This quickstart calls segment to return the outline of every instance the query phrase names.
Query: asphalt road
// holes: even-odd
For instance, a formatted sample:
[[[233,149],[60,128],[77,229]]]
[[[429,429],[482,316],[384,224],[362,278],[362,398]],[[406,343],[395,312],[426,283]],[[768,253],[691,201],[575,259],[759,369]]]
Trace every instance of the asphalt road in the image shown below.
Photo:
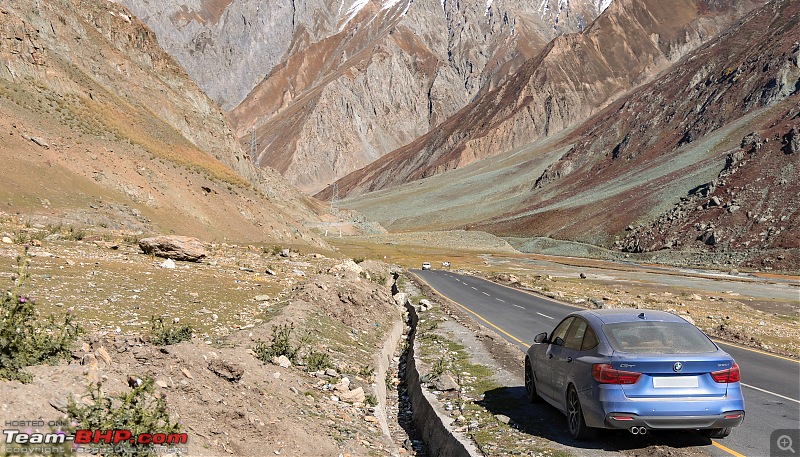
[[[794,442],[791,447],[794,451],[778,449],[773,442],[782,435],[797,436],[796,430],[800,429],[800,362],[745,348],[717,342],[720,347],[733,356],[741,368],[743,392],[745,397],[746,412],[745,421],[725,439],[714,440],[703,448],[710,454],[716,456],[742,456],[765,457],[770,455],[772,442],[772,455],[800,456],[800,442]],[[490,282],[480,278],[458,274],[443,270],[411,270],[442,295],[451,300],[471,314],[476,320],[493,329],[524,350],[532,343],[535,335],[542,332],[551,332],[561,319],[577,308]],[[783,429],[795,431],[789,433],[775,432]]]

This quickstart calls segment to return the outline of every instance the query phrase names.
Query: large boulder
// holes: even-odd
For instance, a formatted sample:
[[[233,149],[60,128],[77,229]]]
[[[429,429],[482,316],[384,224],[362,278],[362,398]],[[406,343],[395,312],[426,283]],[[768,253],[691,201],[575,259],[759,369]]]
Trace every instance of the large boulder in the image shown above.
[[[140,239],[139,246],[145,254],[152,254],[156,256],[176,260],[189,261],[196,262],[207,256],[207,252],[201,241],[193,237],[160,235],[155,237]]]

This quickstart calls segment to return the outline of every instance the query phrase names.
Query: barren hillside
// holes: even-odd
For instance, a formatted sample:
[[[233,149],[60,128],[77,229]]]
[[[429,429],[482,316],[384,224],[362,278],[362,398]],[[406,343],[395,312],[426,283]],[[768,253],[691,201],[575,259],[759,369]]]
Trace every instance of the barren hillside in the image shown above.
[[[339,193],[347,195],[357,195],[433,175],[529,144],[537,139],[547,137],[579,124],[608,103],[646,82],[722,30],[754,5],[750,0],[724,3],[712,8],[707,2],[692,0],[674,2],[621,0],[614,2],[585,32],[561,36],[552,41],[540,54],[529,60],[495,89],[481,97],[420,138],[338,181]],[[325,200],[330,197],[332,187],[316,195]]]
[[[188,78],[185,72],[159,47],[152,32],[125,9],[111,2],[93,1],[38,2],[24,1],[0,5],[0,122],[0,156],[4,165],[0,193],[4,210],[24,214],[31,221],[50,224],[99,225],[136,232],[162,231],[200,236],[207,239],[274,240],[321,244],[302,224],[319,221],[320,204],[301,195],[273,171],[257,169],[245,158],[222,112]]]
[[[612,247],[631,252],[674,250],[721,255],[725,263],[761,268],[798,269],[797,250],[798,172],[797,163],[798,95],[798,46],[793,31],[799,16],[796,2],[778,1],[759,9],[656,79],[572,130],[457,170],[384,191],[346,200],[346,204],[376,219],[391,229],[474,228],[505,236],[546,236]]]
[[[231,115],[238,136],[257,164],[275,168],[301,189],[313,194],[337,179],[416,139],[473,100],[480,92],[499,83],[527,59],[534,56],[555,36],[583,29],[609,4],[609,0],[586,0],[529,2],[521,0],[473,1],[406,0],[338,1],[322,0],[272,1],[236,0],[200,2],[145,2],[121,0],[154,29],[164,47],[184,66],[195,81]]]

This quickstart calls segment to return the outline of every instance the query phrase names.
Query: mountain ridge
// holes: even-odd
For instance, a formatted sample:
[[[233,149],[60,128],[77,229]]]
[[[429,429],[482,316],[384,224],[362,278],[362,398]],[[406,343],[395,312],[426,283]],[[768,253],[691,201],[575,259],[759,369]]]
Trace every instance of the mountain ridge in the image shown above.
[[[667,260],[670,253],[680,251],[732,265],[796,271],[800,266],[797,219],[800,170],[797,166],[800,122],[800,47],[792,33],[800,15],[796,2],[776,1],[757,9],[652,81],[616,101],[579,126],[509,152],[429,178],[344,200],[343,204],[376,219],[391,230],[472,228],[508,237],[545,237],[589,243],[632,254],[647,253]],[[471,193],[471,201],[458,195]]]
[[[170,21],[169,9],[179,5],[122,1],[152,25],[165,45],[194,75],[202,72],[201,87],[214,86],[210,94],[228,110],[244,149],[252,150],[252,159],[261,165],[273,167],[307,193],[315,193],[334,180],[413,140],[450,116],[486,88],[499,83],[527,58],[533,56],[555,36],[589,24],[599,12],[600,2],[582,0],[563,3],[560,9],[540,10],[542,6],[519,0],[461,2],[428,0],[389,2],[368,1],[348,2],[297,1],[295,15],[263,24],[277,32],[270,40],[257,36],[252,27],[242,31],[243,21],[226,22],[230,30],[219,32],[220,24],[209,24],[202,32],[194,22],[181,28]],[[214,95],[221,88],[240,84],[238,77],[230,82],[220,77],[219,66],[242,65],[239,60],[220,55],[218,50],[239,39],[245,44],[231,44],[236,54],[268,45],[271,61],[258,55],[243,74],[251,89],[241,103],[229,103]],[[223,17],[244,13],[244,18],[269,14],[246,0],[230,2]],[[204,52],[218,56],[222,63],[204,57],[190,58],[195,37],[211,35]],[[275,0],[264,5],[276,16],[286,2]],[[259,68],[266,79],[252,83]],[[355,4],[356,15],[344,14]],[[551,22],[560,17],[556,29]]]
[[[731,9],[722,9],[717,15],[708,17],[700,13],[697,2],[686,0],[681,2],[681,8],[672,3],[668,8],[656,1],[642,2],[614,2],[595,23],[582,33],[560,36],[548,45],[539,56],[528,61],[500,87],[468,106],[426,135],[340,180],[336,185],[342,195],[354,195],[429,176],[505,151],[511,150],[585,119],[611,101],[668,67],[671,63],[740,15]],[[629,47],[638,42],[637,52],[617,51],[614,46],[604,46],[600,41]],[[315,195],[323,199],[330,198],[330,188]],[[752,2],[741,2],[738,6],[747,11]],[[659,37],[655,43],[651,40],[654,35]],[[617,27],[621,23],[630,24],[625,27]]]

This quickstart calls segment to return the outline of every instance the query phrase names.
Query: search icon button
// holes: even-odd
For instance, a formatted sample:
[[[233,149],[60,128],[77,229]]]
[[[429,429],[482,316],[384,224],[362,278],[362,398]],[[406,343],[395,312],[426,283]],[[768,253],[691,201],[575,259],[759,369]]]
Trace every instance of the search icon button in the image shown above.
[[[779,450],[784,451],[789,451],[793,453],[795,452],[793,445],[793,441],[790,436],[786,435],[781,435],[776,439],[776,444]]]
[[[800,456],[798,452],[798,444],[800,444],[800,429],[783,429],[781,430],[775,430],[771,435],[770,440],[771,456],[776,456],[780,457],[789,456]]]

